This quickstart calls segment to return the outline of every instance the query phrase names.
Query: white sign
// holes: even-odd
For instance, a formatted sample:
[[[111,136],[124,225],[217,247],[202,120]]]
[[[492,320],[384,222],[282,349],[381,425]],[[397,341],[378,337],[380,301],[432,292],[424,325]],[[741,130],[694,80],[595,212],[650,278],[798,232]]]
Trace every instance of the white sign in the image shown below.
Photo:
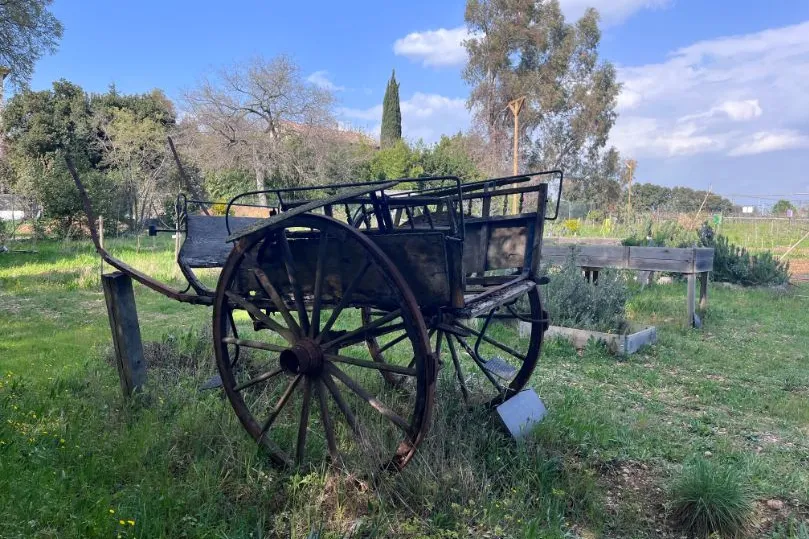
[[[742,213],[749,214],[755,213],[754,212],[754,207],[752,206],[746,206],[742,207]]]

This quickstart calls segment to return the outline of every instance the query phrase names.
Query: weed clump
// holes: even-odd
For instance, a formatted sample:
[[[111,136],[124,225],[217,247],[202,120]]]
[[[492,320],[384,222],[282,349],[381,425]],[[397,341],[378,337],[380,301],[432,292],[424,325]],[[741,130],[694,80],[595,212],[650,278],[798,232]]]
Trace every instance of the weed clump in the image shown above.
[[[683,530],[695,537],[702,538],[716,533],[724,537],[738,537],[744,533],[751,521],[752,500],[749,492],[745,486],[739,473],[732,468],[717,465],[701,458],[685,468],[681,476],[673,485],[671,491],[672,520]]]

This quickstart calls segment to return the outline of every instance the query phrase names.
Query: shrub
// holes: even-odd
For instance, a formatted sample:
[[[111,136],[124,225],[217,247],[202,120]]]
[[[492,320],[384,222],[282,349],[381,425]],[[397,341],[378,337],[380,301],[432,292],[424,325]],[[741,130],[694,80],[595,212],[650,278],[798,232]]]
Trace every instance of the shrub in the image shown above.
[[[581,268],[576,266],[572,256],[563,267],[550,269],[548,273],[550,281],[545,290],[545,307],[549,312],[552,323],[556,325],[607,332],[620,333],[626,329],[625,309],[628,292],[627,286],[619,272],[611,270],[601,270],[597,283],[592,283],[583,278]]]
[[[563,226],[568,233],[572,235],[577,235],[581,228],[581,222],[577,219],[568,219],[563,222]]]
[[[675,521],[684,531],[697,537],[705,537],[715,533],[725,537],[739,537],[750,524],[752,505],[752,499],[739,474],[734,469],[713,464],[702,458],[684,469],[682,475],[672,486],[671,493],[672,516]]]
[[[775,285],[787,284],[789,278],[789,267],[788,262],[782,262],[776,259],[769,250],[752,256],[746,249],[733,245],[723,235],[714,235],[713,230],[706,224],[700,229],[700,241],[703,246],[714,248],[714,259],[713,280],[720,282],[726,282],[748,286]]]
[[[601,223],[605,220],[605,215],[604,211],[596,209],[597,210],[590,210],[587,214],[586,219],[594,223]]]
[[[697,239],[696,235],[675,221],[665,221],[654,223],[651,221],[647,221],[640,230],[636,230],[632,235],[622,241],[622,245],[629,246],[679,247],[689,247],[693,246],[697,243]]]

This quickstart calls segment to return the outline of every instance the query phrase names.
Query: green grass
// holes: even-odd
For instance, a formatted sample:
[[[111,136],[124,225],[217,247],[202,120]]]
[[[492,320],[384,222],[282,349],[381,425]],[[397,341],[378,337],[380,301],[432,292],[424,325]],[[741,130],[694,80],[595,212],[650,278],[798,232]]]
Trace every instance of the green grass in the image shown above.
[[[752,505],[749,493],[738,471],[728,466],[717,466],[703,459],[699,459],[692,464],[686,467],[672,488],[673,518],[682,528],[699,537],[705,537],[715,533],[727,537],[738,537],[744,534],[750,525]]]
[[[713,286],[702,332],[684,328],[685,285],[657,286],[634,295],[627,310],[633,320],[658,326],[659,344],[627,359],[612,357],[597,345],[578,353],[567,343],[548,342],[532,382],[551,412],[529,440],[515,445],[500,433],[489,415],[465,410],[450,377],[441,377],[433,430],[403,474],[367,480],[324,469],[298,473],[273,469],[240,428],[227,401],[213,392],[201,393],[196,388],[215,371],[207,336],[211,313],[207,308],[179,304],[136,286],[141,328],[151,360],[148,391],[129,405],[122,402],[115,368],[109,363],[110,333],[98,280],[98,261],[86,243],[41,242],[38,254],[0,254],[0,537],[306,537],[313,529],[323,537],[678,537],[670,491],[686,465],[699,457],[738,471],[738,480],[755,499],[750,532],[757,537],[806,538],[809,507],[809,338],[807,284],[787,293],[760,289],[737,290]],[[112,251],[156,276],[180,284],[169,241],[144,241],[138,253],[129,242],[110,242]],[[782,500],[782,510],[767,509],[766,500]]]

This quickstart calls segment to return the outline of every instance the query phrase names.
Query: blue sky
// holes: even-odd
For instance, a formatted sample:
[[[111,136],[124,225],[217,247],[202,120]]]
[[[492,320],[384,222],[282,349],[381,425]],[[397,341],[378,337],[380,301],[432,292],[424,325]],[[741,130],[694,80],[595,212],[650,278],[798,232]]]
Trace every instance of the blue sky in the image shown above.
[[[453,133],[470,125],[465,103],[468,90],[461,78],[464,0],[390,2],[314,0],[304,3],[268,1],[161,1],[115,2],[91,0],[54,0],[53,11],[64,24],[65,34],[58,53],[39,61],[31,87],[39,90],[64,77],[91,91],[103,91],[113,82],[123,92],[144,92],[158,86],[181,106],[182,94],[209,70],[258,55],[291,54],[312,82],[332,86],[339,100],[338,114],[342,122],[375,131],[381,115],[381,99],[390,70],[395,69],[401,85],[404,136],[434,142],[442,133]],[[725,195],[809,193],[809,2],[802,0],[560,0],[567,17],[575,18],[590,4],[600,10],[603,20],[602,57],[617,65],[624,88],[619,100],[620,116],[610,140],[626,156],[638,159],[637,180],[712,189]]]

